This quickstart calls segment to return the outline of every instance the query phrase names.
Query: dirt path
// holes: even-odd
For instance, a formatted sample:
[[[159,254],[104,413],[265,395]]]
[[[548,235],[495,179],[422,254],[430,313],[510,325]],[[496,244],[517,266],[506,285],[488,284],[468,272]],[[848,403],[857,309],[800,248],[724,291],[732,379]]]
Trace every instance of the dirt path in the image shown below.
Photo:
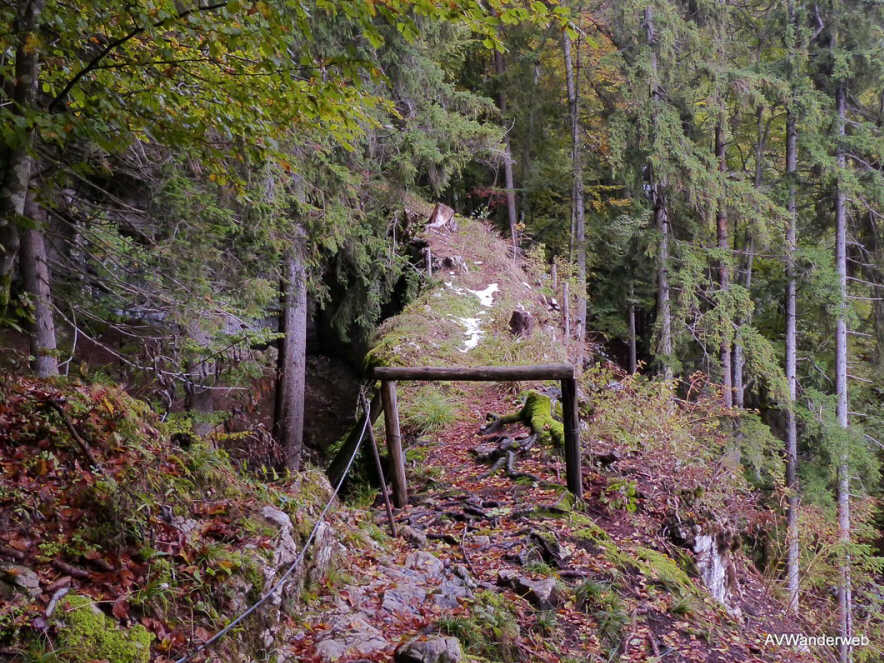
[[[659,537],[659,515],[650,508],[612,508],[607,497],[609,479],[600,471],[585,476],[586,505],[576,510],[564,487],[564,461],[554,449],[537,445],[518,461],[518,470],[535,475],[540,481],[512,480],[502,471],[485,478],[488,467],[477,462],[472,450],[486,439],[478,433],[487,412],[511,413],[518,406],[495,385],[473,385],[468,390],[469,414],[420,449],[418,462],[409,462],[410,505],[395,514],[405,536],[383,542],[364,555],[347,558],[348,589],[316,596],[294,647],[300,661],[391,660],[398,646],[415,637],[440,633],[456,635],[467,644],[468,653],[487,656],[489,660],[562,661],[606,660],[619,654],[622,661],[764,661],[811,660],[793,652],[778,652],[760,646],[771,619],[760,611],[744,625],[731,618],[692,581],[671,557],[690,558]],[[499,432],[512,436],[529,433],[517,423]],[[376,527],[386,528],[382,507],[372,512]],[[549,603],[531,587],[554,588]],[[641,482],[641,468],[624,468],[627,474],[635,472]],[[506,617],[495,625],[494,611]]]

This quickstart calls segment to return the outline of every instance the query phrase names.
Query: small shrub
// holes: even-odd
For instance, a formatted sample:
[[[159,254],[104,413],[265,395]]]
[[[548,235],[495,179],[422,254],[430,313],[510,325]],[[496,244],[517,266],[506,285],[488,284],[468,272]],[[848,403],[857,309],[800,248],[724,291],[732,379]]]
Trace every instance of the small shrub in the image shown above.
[[[591,580],[587,580],[576,589],[575,596],[578,605],[582,608],[589,606],[593,606],[598,604],[606,594],[610,593],[610,587],[606,584]]]
[[[536,615],[535,622],[532,627],[532,630],[542,636],[548,637],[555,633],[557,629],[557,616],[555,610],[547,610],[543,611],[539,611]]]
[[[502,661],[517,660],[519,655],[518,642],[520,631],[517,617],[511,604],[503,597],[491,591],[482,591],[475,596],[469,618],[453,617],[444,618],[438,622],[441,633],[457,637],[469,654]]]
[[[670,611],[673,615],[680,617],[686,617],[692,615],[695,611],[694,603],[687,597],[679,596],[673,602]]]
[[[553,576],[555,572],[547,563],[540,561],[532,561],[525,565],[525,570],[530,573],[547,577]]]

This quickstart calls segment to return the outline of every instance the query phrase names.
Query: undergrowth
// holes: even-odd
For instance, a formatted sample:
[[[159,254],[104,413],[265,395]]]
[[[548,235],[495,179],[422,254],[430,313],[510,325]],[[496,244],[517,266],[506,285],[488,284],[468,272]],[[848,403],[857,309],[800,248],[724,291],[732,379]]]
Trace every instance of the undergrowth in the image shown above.
[[[478,593],[471,602],[469,617],[444,617],[437,623],[441,633],[458,638],[468,654],[478,655],[491,660],[502,661],[518,660],[519,654],[518,642],[521,634],[518,617],[513,605],[499,594],[489,591],[483,591]]]
[[[190,642],[194,633],[218,630],[243,601],[253,601],[261,594],[279,528],[261,517],[261,508],[268,504],[286,513],[294,526],[293,537],[303,540],[329,495],[325,477],[313,470],[272,481],[236,469],[227,453],[195,440],[182,447],[171,440],[175,429],[158,420],[144,405],[118,388],[63,380],[47,383],[20,378],[0,380],[0,460],[7,471],[0,475],[0,498],[16,507],[5,511],[8,524],[0,534],[1,549],[15,551],[17,562],[51,580],[67,572],[75,575],[71,586],[89,599],[78,599],[72,591],[69,603],[86,600],[90,607],[75,610],[87,617],[79,631],[74,626],[35,622],[39,613],[24,609],[23,595],[0,601],[0,646],[41,660],[47,643],[58,661],[77,663],[88,660],[147,661],[149,641],[155,653],[174,653]],[[137,638],[127,645],[119,623],[139,623]],[[247,653],[251,646],[246,635],[225,646]],[[93,467],[82,445],[90,449],[100,467]],[[46,405],[57,402],[63,413]],[[92,603],[104,609],[95,614]],[[78,443],[69,428],[83,439]]]

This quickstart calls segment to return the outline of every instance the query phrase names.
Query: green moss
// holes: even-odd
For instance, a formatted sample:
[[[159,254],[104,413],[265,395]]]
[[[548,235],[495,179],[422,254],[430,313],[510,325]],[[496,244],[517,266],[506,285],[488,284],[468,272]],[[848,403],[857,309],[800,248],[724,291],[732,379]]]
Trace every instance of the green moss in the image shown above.
[[[423,446],[421,447],[413,447],[406,450],[405,454],[407,463],[412,464],[422,464],[427,460],[431,452],[431,448],[427,446]]]
[[[575,538],[598,544],[611,541],[605,531],[590,518],[582,514],[572,514],[572,524],[580,528],[572,533]]]
[[[564,428],[562,423],[555,420],[551,414],[551,403],[550,398],[535,391],[530,391],[520,414],[520,418],[531,427],[532,431],[538,435],[539,441],[546,443],[551,442],[560,447],[564,446]]]
[[[127,629],[119,628],[113,620],[94,608],[92,599],[84,596],[76,595],[66,598],[69,609],[65,611],[66,628],[64,632],[65,648],[69,650],[68,659],[74,661],[105,660],[109,663],[148,663],[150,656],[150,644],[154,636],[139,624]]]
[[[667,555],[648,548],[638,547],[635,551],[636,556],[652,570],[652,578],[672,588],[676,587],[684,591],[691,591],[694,585],[683,569],[678,566],[677,562]]]
[[[620,549],[611,541],[595,541],[603,547],[606,558],[618,567],[624,570],[632,569],[642,574],[673,592],[680,593],[693,593],[695,589],[694,585],[684,570],[680,568],[677,562],[667,555],[645,547],[637,547],[630,549]]]

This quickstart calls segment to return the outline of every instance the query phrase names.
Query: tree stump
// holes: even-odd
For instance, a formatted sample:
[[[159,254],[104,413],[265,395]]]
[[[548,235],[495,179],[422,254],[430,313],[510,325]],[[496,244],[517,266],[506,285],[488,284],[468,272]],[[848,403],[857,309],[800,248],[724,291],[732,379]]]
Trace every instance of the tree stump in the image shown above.
[[[430,228],[439,230],[447,226],[453,231],[457,230],[454,220],[454,210],[451,208],[441,203],[437,203],[433,211],[430,216],[427,228]]]
[[[531,314],[523,311],[514,310],[509,321],[509,326],[512,333],[517,336],[530,337],[534,331],[535,325],[535,320]]]

